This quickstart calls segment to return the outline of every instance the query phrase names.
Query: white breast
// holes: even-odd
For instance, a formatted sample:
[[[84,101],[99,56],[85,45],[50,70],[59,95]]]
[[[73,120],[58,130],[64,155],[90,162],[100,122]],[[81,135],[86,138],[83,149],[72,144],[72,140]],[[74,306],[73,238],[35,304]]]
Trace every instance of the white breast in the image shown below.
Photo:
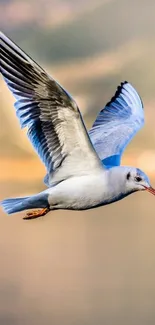
[[[55,187],[49,189],[49,198],[48,198],[51,208],[64,208],[81,209],[85,209],[101,204],[101,202],[108,198],[109,194],[108,187],[108,181],[107,172],[103,170],[103,171],[97,173],[92,175],[88,175],[79,177],[73,177],[64,181],[60,183]]]

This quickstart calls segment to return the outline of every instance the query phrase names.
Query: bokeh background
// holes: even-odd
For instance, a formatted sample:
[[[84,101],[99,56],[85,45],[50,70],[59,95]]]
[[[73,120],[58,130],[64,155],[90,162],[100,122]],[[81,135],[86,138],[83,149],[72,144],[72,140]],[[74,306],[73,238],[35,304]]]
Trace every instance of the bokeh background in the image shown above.
[[[7,325],[109,325],[155,325],[155,198],[147,193],[137,193],[115,204],[83,212],[61,211],[50,212],[46,217],[26,222],[22,219],[24,212],[9,217],[0,210],[0,325]],[[140,167],[148,174],[155,187],[155,18],[155,0],[4,0],[0,0],[0,28],[46,69],[73,95],[82,111],[87,127],[90,127],[98,112],[113,95],[118,84],[124,80],[130,81],[140,93],[145,105],[146,124],[128,147],[123,158],[123,164]],[[45,174],[45,169],[27,139],[25,130],[21,132],[13,107],[13,98],[1,78],[0,83],[0,199],[7,197],[28,195],[45,189],[42,180]]]

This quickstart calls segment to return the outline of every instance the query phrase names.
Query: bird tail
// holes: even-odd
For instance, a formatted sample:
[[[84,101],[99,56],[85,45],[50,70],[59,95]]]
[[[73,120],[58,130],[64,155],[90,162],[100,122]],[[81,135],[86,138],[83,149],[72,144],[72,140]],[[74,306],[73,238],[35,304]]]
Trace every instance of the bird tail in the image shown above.
[[[1,202],[0,203],[7,214],[10,214],[18,212],[29,209],[38,208],[43,208],[48,207],[48,204],[47,195],[46,195],[42,193],[34,196],[15,198],[6,199]]]

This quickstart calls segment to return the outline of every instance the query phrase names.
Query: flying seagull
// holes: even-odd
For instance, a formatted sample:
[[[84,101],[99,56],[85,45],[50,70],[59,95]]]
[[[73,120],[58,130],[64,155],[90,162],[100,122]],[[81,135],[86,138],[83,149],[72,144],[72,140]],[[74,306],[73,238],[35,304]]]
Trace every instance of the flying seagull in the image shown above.
[[[145,173],[137,168],[120,166],[122,153],[129,142],[137,132],[144,125],[144,114],[142,102],[137,92],[130,83],[125,81],[118,87],[114,96],[100,112],[90,131],[87,131],[79,109],[76,103],[66,90],[49,75],[18,46],[2,33],[0,33],[1,46],[0,59],[0,70],[6,83],[16,99],[15,105],[16,113],[22,128],[27,127],[27,134],[35,149],[46,167],[47,171],[44,181],[48,188],[40,193],[32,196],[6,199],[0,203],[8,214],[29,209],[38,209],[26,214],[26,218],[34,218],[47,214],[50,210],[59,209],[65,209],[82,210],[104,205],[117,201],[136,191],[146,190],[155,195],[155,189],[152,188],[149,180]]]

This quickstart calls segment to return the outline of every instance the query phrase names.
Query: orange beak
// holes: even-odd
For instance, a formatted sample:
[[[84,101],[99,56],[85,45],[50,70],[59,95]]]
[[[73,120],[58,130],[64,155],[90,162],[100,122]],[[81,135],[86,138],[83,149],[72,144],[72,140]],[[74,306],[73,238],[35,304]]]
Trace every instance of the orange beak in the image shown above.
[[[145,187],[146,190],[154,195],[155,195],[155,189],[150,186],[151,187]]]

